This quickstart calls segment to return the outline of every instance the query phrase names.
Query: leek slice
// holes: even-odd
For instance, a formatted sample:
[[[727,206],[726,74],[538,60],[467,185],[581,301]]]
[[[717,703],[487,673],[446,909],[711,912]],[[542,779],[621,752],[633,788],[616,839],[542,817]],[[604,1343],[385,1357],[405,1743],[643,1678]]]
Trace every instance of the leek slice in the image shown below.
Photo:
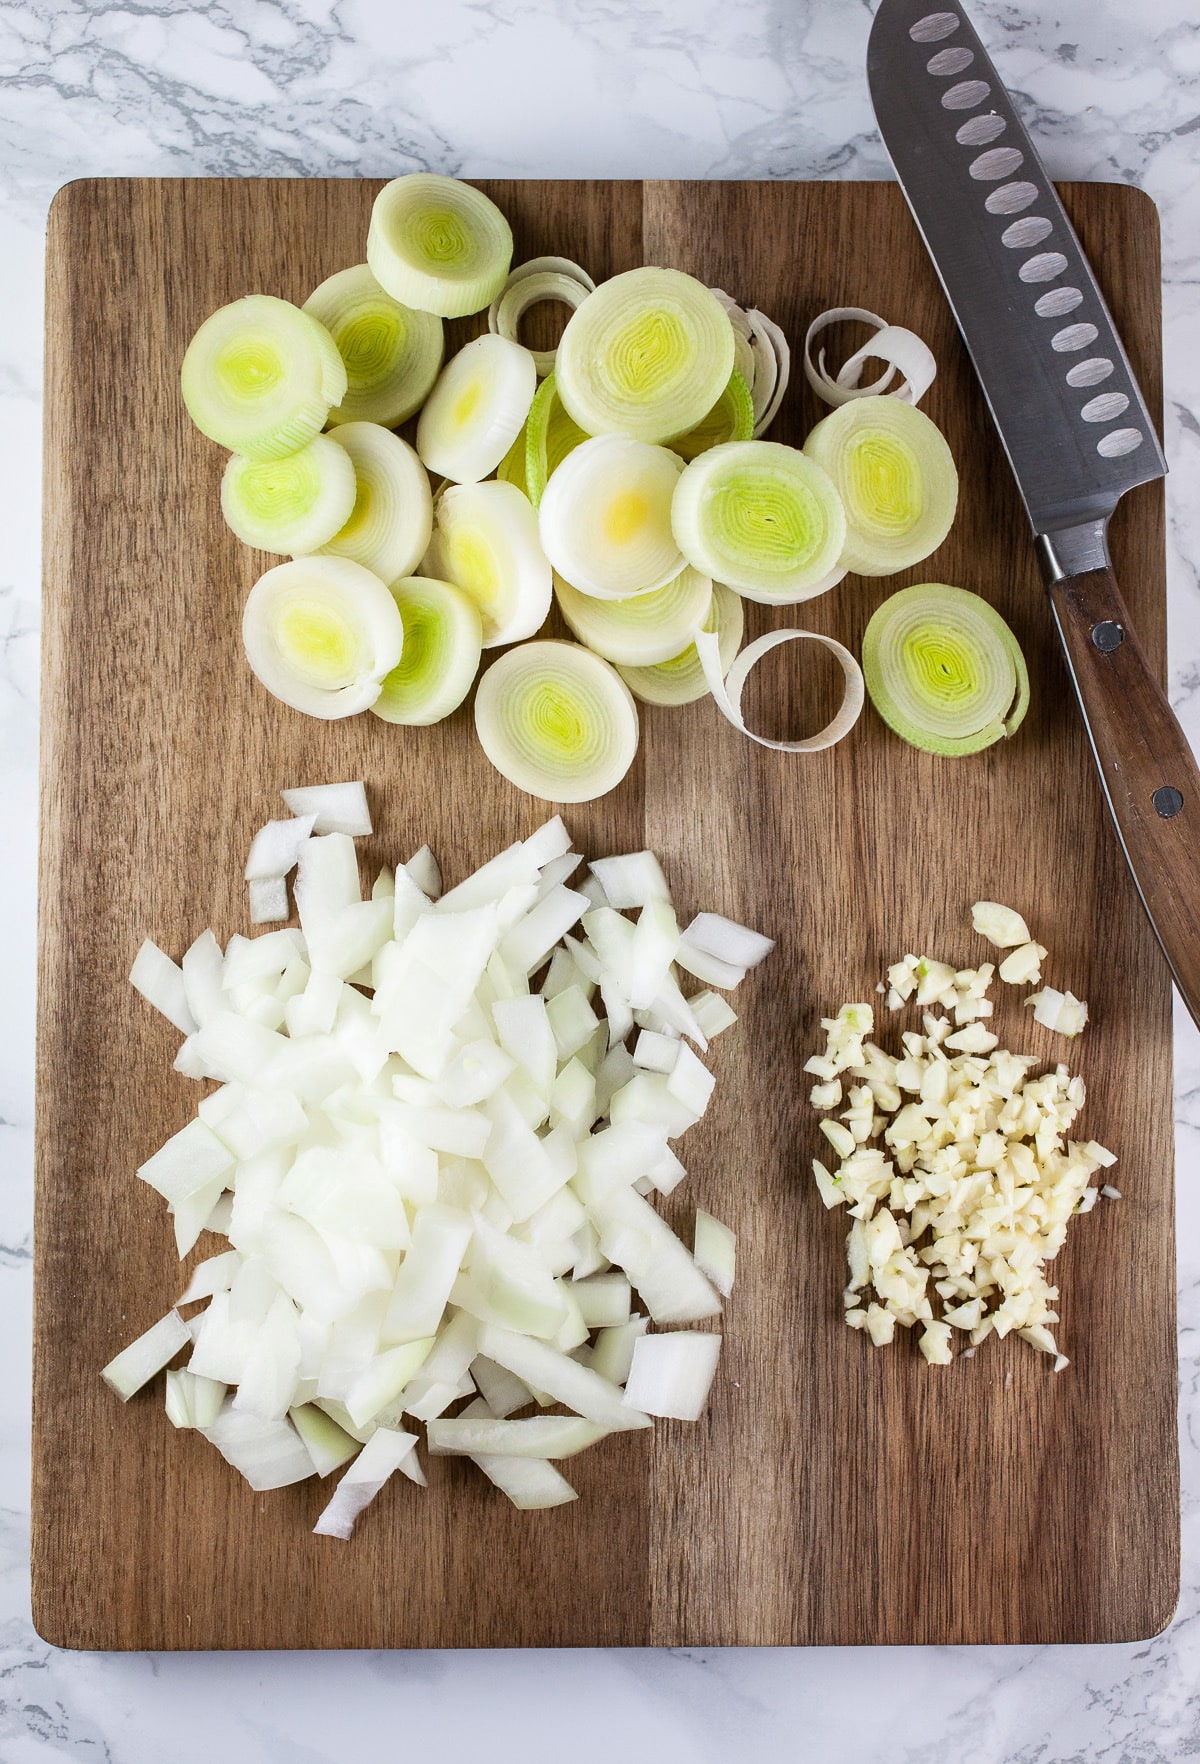
[[[821,313],[810,325],[805,337],[804,356],[805,373],[812,388],[825,403],[837,407],[856,399],[886,394],[916,406],[936,377],[936,360],[919,336],[904,327],[894,326],[869,310],[853,307],[837,307]],[[877,334],[847,359],[835,377],[826,369],[824,349],[819,350],[814,364],[811,345],[821,331],[833,324],[852,320],[874,326]],[[865,386],[860,383],[864,364],[874,358],[886,363],[884,373]],[[897,371],[902,375],[899,387],[890,386]]]
[[[692,632],[703,622],[712,604],[713,585],[710,579],[686,565],[683,571],[659,589],[622,600],[602,600],[581,593],[560,577],[555,578],[555,593],[565,621],[578,640],[608,661],[644,668],[671,661],[687,643]]]
[[[367,569],[347,558],[311,557],[276,566],[257,580],[245,604],[242,631],[247,658],[254,673],[273,695],[298,710],[323,719],[341,718],[368,708],[379,695],[383,679],[400,661],[404,634],[400,611],[384,584]]]
[[[551,372],[543,381],[534,398],[525,427],[525,487],[534,507],[539,506],[549,478],[570,452],[589,437],[567,413],[558,395],[556,376]]]
[[[341,423],[329,438],[347,453],[355,470],[356,492],[352,514],[340,530],[319,550],[324,554],[350,558],[387,582],[415,571],[429,543],[432,527],[432,495],[427,474],[415,450],[405,440],[373,422]]]
[[[478,608],[465,591],[449,583],[423,577],[407,577],[391,584],[390,592],[399,609],[404,627],[403,648],[399,662],[384,679],[380,695],[370,709],[387,722],[412,725],[431,725],[453,712],[468,694],[478,668],[482,642],[482,623]]]
[[[749,386],[741,373],[735,368],[726,387],[712,409],[696,427],[671,442],[671,450],[688,462],[712,447],[732,441],[744,441],[752,438],[755,427],[754,408]]]
[[[545,302],[555,302],[575,310],[595,287],[594,281],[581,267],[568,259],[544,256],[527,262],[511,270],[502,292],[493,301],[488,314],[488,331],[519,343],[518,328],[522,316],[535,305]],[[556,349],[531,351],[539,380],[549,374],[555,365]]]
[[[279,460],[256,460],[234,452],[221,479],[221,508],[228,526],[244,544],[294,557],[314,552],[334,537],[352,515],[356,496],[355,469],[347,454],[327,436],[318,434],[297,452]]]
[[[679,706],[702,698],[710,691],[694,640],[671,659],[652,666],[619,666],[618,671],[636,697],[647,703],[669,706]],[[741,597],[720,583],[714,583],[710,607],[701,629],[717,636],[720,669],[723,675],[730,668],[741,644],[744,628],[744,609]]]
[[[839,562],[846,537],[846,523],[839,494],[827,471],[805,453],[777,443],[753,440],[714,447],[690,463],[681,475],[672,508],[672,526],[681,551],[691,565],[749,598],[770,604],[796,603],[826,591],[840,580],[845,568]]]
[[[538,382],[532,354],[515,342],[489,334],[475,339],[458,352],[443,370],[422,411],[416,437],[417,451],[429,470],[457,483],[477,483],[494,471],[517,438],[527,418]]]
[[[403,305],[381,288],[366,263],[337,272],[317,287],[301,309],[317,319],[330,332],[347,371],[347,392],[327,418],[331,425],[354,421],[371,421],[393,429],[413,415],[426,399],[440,370],[444,351],[443,324],[438,316]]]
[[[332,337],[315,318],[283,299],[254,294],[220,308],[199,327],[185,353],[181,370],[181,392],[192,420],[205,435],[234,451],[259,460],[282,459],[304,446],[323,428],[330,409],[341,401],[347,388],[346,370]]]
[[[538,511],[540,541],[555,570],[578,591],[603,599],[622,599],[663,586],[679,574],[685,563],[672,529],[672,501],[683,469],[680,459],[668,449],[620,435],[603,435],[584,441],[569,454],[547,483]]]
[[[463,317],[487,307],[503,286],[511,264],[512,236],[507,220],[485,194],[460,180],[438,174],[416,173],[394,179],[379,192],[373,205],[366,253],[371,271],[385,291],[407,306],[447,318]]]
[[[735,334],[735,366],[746,381],[752,395],[754,419],[752,438],[761,438],[777,415],[790,379],[791,352],[786,336],[780,327],[757,309],[745,310],[722,290],[714,288],[713,292],[728,314]]]
[[[529,495],[526,468],[526,445],[528,420],[519,433],[496,469],[496,475],[499,480],[510,483],[525,495]]]
[[[843,739],[857,721],[863,707],[865,694],[863,673],[853,655],[836,640],[819,633],[784,628],[766,633],[744,649],[723,679],[718,636],[708,633],[697,634],[696,645],[705,679],[723,715],[732,725],[759,745],[781,752],[808,753],[823,751]],[[815,641],[830,650],[842,668],[846,688],[841,706],[827,726],[815,735],[794,740],[778,740],[758,735],[747,726],[741,712],[741,699],[747,677],[757,662],[774,648],[796,640]]]
[[[873,398],[850,403],[830,413],[810,433],[804,445],[804,454],[824,467],[836,485],[846,511],[846,534],[841,566],[864,576],[888,576],[924,560],[943,542],[953,521],[958,497],[958,477],[951,450],[936,425],[920,410],[895,398]]]
[[[975,753],[1016,732],[1029,706],[1029,679],[1023,654],[1009,626],[987,602],[966,589],[928,582],[897,591],[874,612],[863,637],[862,658],[867,690],[882,719],[908,743],[946,757]]]
[[[485,753],[499,772],[522,791],[556,802],[590,801],[611,791],[627,774],[636,753],[639,735],[638,714],[631,694],[613,668],[590,650],[560,640],[545,640],[516,647],[494,662],[481,677],[475,703],[476,728]]]
[[[711,292],[692,277],[675,270],[645,267],[614,276],[591,293],[569,320],[558,345],[555,370],[560,397],[570,416],[589,434],[620,433],[650,443],[662,443],[695,427],[713,407],[729,380],[734,364],[734,334],[726,311]]]
[[[426,560],[426,574],[449,581],[463,589],[478,607],[483,623],[483,648],[491,648],[525,639],[540,629],[549,611],[552,592],[551,568],[539,540],[537,517],[527,497],[511,483],[492,479],[479,484],[450,486],[439,495],[435,511],[435,528]]]

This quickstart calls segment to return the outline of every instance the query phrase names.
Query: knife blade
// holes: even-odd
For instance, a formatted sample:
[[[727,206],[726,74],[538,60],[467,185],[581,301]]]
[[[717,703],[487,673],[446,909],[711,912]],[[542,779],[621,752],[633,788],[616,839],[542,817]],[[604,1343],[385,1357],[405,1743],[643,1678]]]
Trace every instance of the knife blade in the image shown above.
[[[1107,545],[1107,524],[1124,492],[1163,476],[1167,466],[1155,429],[1100,288],[1048,175],[978,35],[956,0],[880,0],[868,43],[867,78],[880,132],[969,352],[1029,516],[1053,614],[1108,804],[1126,859],[1184,1003],[1200,1025],[1200,771],[1157,678],[1141,649],[1113,573]]]

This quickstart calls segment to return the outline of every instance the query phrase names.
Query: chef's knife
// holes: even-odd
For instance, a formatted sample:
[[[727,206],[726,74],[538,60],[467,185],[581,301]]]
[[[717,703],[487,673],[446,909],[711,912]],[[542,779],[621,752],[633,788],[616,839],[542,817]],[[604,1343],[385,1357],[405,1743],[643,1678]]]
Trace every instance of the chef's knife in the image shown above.
[[[1200,773],[1177,720],[1136,638],[1114,576],[1107,548],[1107,522],[1123,492],[1166,473],[1166,464],[1154,428],[1096,281],[1049,178],[977,34],[956,0],[881,0],[870,35],[867,76],[879,129],[972,358],[1029,515],[1055,621],[1114,822],[1133,876],[1182,998],[1200,1024]]]

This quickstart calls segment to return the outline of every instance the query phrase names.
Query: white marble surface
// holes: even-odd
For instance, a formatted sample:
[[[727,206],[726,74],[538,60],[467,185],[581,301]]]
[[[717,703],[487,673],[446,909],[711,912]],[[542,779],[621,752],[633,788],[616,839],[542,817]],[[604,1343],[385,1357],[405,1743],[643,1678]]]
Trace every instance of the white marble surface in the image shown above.
[[[0,22],[0,485],[5,513],[0,568],[0,990],[0,1328],[6,1373],[0,1397],[0,1757],[8,1764],[79,1758],[123,1764],[199,1764],[216,1753],[236,1764],[305,1764],[374,1750],[394,1733],[445,1758],[552,1759],[566,1742],[579,1764],[622,1753],[672,1764],[733,1758],[933,1761],[1146,1764],[1200,1753],[1200,1036],[1181,1022],[1177,1035],[1184,1564],[1181,1610],[1165,1636],[1139,1646],[975,1650],[614,1652],[547,1655],[72,1655],[46,1646],[29,1625],[27,1585],[38,523],[42,247],[47,204],[61,182],[83,174],[387,174],[422,167],[480,175],[887,176],[861,70],[872,7],[864,0],[502,0],[212,0],[205,6],[178,0],[3,0]],[[1200,741],[1200,35],[1193,0],[979,0],[974,13],[1054,175],[1134,180],[1156,197],[1164,222],[1172,692],[1194,742]]]

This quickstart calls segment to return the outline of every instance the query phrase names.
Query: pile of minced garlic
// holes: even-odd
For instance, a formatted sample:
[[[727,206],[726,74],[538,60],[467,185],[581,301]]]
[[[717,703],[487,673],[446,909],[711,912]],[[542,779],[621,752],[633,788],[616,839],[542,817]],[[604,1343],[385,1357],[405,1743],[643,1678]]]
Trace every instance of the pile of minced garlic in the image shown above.
[[[1062,1246],[1071,1214],[1090,1210],[1100,1194],[1119,1199],[1117,1189],[1089,1187],[1092,1173],[1117,1161],[1102,1145],[1065,1139],[1085,1101],[1084,1082],[1061,1065],[1034,1077],[1037,1058],[1003,1050],[985,1024],[994,1007],[986,995],[997,970],[991,962],[962,971],[928,957],[907,956],[888,970],[885,1005],[894,1012],[910,1001],[923,1008],[923,1033],[905,1031],[899,1058],[870,1041],[875,1015],[869,1003],[848,1003],[822,1023],[828,1046],[804,1066],[817,1080],[809,1096],[815,1108],[840,1111],[820,1126],[840,1161],[835,1173],[814,1159],[816,1183],[826,1207],[847,1206],[850,1216],[845,1321],[882,1347],[893,1340],[896,1326],[922,1325],[919,1349],[930,1364],[949,1364],[955,1330],[969,1338],[969,1354],[989,1335],[1015,1332],[1053,1358],[1056,1372],[1068,1364],[1051,1331],[1058,1293],[1043,1271]],[[1038,985],[1046,949],[1033,941],[1021,915],[996,902],[976,902],[972,926],[1007,955],[998,968],[1003,982]],[[1026,999],[1037,1021],[1065,1036],[1076,1036],[1087,1022],[1087,1005],[1047,986]]]

